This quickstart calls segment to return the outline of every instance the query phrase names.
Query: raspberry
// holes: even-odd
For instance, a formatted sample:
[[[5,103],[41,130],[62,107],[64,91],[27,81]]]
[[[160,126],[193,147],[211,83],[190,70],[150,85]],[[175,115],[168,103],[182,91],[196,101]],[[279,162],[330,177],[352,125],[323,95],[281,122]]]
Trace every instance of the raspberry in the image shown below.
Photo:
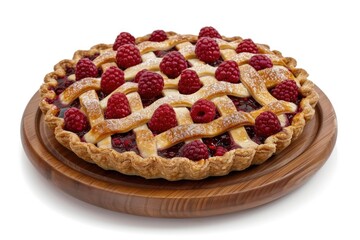
[[[271,68],[273,65],[271,61],[267,56],[263,55],[255,55],[251,57],[249,61],[249,64],[257,70],[257,71],[260,70],[267,68]]]
[[[159,95],[163,89],[164,85],[164,81],[162,76],[160,74],[148,71],[147,71],[141,75],[139,79],[138,86],[138,91],[141,97],[147,99],[155,97]]]
[[[140,79],[141,76],[143,76],[141,75],[149,70],[146,69],[144,69],[140,71],[136,74],[134,79],[133,82],[138,83]]]
[[[209,158],[209,152],[207,147],[204,143],[199,140],[195,140],[183,146],[180,151],[181,151],[181,156],[184,157],[185,157],[194,161],[199,161],[197,160],[205,159]]]
[[[199,100],[195,102],[193,106],[191,108],[190,114],[192,118],[195,123],[206,123],[210,122],[215,118],[216,112],[216,107],[214,103],[205,99],[199,99]]]
[[[82,58],[77,62],[76,67],[75,73],[76,79],[77,81],[87,77],[96,77],[98,73],[98,70],[94,63],[89,59],[87,58]]]
[[[112,92],[117,88],[123,84],[125,83],[124,76],[124,72],[118,68],[114,66],[108,68],[103,74],[101,78],[101,87],[102,91],[106,94],[110,94]]]
[[[201,28],[200,33],[199,31],[198,39],[202,38],[203,37],[218,38],[222,39],[221,35],[220,35],[216,29],[210,26],[206,27]]]
[[[238,83],[240,80],[240,73],[239,68],[236,62],[231,60],[227,61],[225,61],[220,64],[216,70],[215,74],[215,78],[220,81],[224,81],[232,83]]]
[[[284,80],[274,88],[272,89],[271,94],[276,98],[279,100],[282,100],[295,103],[297,101],[299,92],[298,90],[298,86],[297,86],[295,81],[293,80]]]
[[[176,126],[177,126],[177,124],[176,115],[174,109],[168,104],[163,104],[157,108],[154,112],[153,115],[148,123],[148,127],[156,134],[158,134]]]
[[[282,129],[280,122],[278,118],[273,112],[267,111],[266,112],[262,112],[255,120],[255,125],[254,129],[256,134],[261,137],[265,137],[266,138],[281,131]]]
[[[111,96],[108,100],[107,107],[104,115],[106,119],[117,119],[122,118],[128,116],[131,112],[129,103],[127,98],[125,94],[118,92],[111,95]]]
[[[149,41],[157,42],[161,42],[167,39],[168,39],[168,38],[165,31],[161,30],[155,30],[155,32],[154,30],[150,36]]]
[[[227,149],[221,146],[217,146],[216,149],[215,154],[214,152],[214,156],[223,156],[227,151]]]
[[[132,44],[126,44],[121,46],[117,49],[116,60],[117,63],[120,68],[125,69],[129,67],[134,66],[142,62],[141,56],[140,52],[136,46]]]
[[[187,68],[187,64],[186,60],[182,54],[176,51],[171,51],[164,56],[160,64],[160,70],[166,75],[170,78],[175,78],[179,76],[183,70]]]
[[[196,56],[202,61],[208,63],[212,63],[219,59],[220,57],[220,49],[218,45],[214,39],[208,37],[204,37],[200,39],[199,39],[196,44],[195,51]]]
[[[113,50],[115,51],[121,46],[127,44],[135,44],[135,38],[130,33],[126,32],[121,32],[117,37],[113,45]]]
[[[202,84],[197,74],[194,70],[187,69],[182,72],[180,78],[178,85],[178,89],[181,94],[190,94],[194,93],[199,90],[202,86]]]
[[[67,109],[64,114],[64,120],[65,124],[64,129],[67,130],[77,133],[81,132],[87,129],[89,125],[88,122],[87,117],[78,109],[74,107]]]
[[[246,52],[257,54],[258,53],[258,49],[255,43],[250,39],[245,39],[240,43],[239,43],[236,49],[236,51],[237,53]]]

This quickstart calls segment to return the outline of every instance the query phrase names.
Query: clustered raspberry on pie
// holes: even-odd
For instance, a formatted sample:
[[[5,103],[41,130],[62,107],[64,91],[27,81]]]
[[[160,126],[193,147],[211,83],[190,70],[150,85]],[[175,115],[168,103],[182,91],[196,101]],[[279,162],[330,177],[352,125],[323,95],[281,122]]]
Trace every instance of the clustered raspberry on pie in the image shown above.
[[[260,164],[286,147],[301,134],[305,125],[314,115],[314,108],[318,100],[318,96],[305,70],[296,68],[296,62],[293,58],[283,57],[279,51],[271,51],[267,45],[257,44],[250,39],[223,37],[214,27],[203,27],[197,35],[184,35],[158,30],[146,36],[137,38],[126,32],[120,33],[113,44],[99,44],[86,51],[82,50],[76,51],[72,60],[62,60],[54,67],[54,71],[46,75],[45,81],[40,90],[42,99],[39,106],[45,115],[45,122],[53,129],[57,140],[85,160],[96,164],[105,169],[116,170],[125,174],[142,176],[146,178],[164,178],[169,180],[190,179],[200,179],[210,176],[224,175],[235,170],[242,170],[254,164]]]

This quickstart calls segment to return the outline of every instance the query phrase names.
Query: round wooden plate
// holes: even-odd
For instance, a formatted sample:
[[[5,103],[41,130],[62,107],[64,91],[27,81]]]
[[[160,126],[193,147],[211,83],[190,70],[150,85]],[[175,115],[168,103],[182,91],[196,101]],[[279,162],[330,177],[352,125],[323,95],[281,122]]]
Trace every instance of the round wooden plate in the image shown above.
[[[308,123],[302,135],[280,154],[273,157],[260,166],[253,166],[244,171],[231,173],[227,176],[213,177],[198,181],[190,181],[186,180],[171,182],[163,179],[147,180],[140,177],[124,175],[114,171],[106,171],[93,164],[85,162],[57,142],[53,134],[43,121],[43,115],[38,106],[40,98],[38,93],[34,95],[25,109],[21,125],[22,142],[28,157],[41,174],[61,189],[74,197],[95,205],[112,210],[132,214],[159,217],[195,217],[215,215],[238,211],[258,206],[267,203],[287,194],[300,186],[324,164],[330,155],[336,142],[337,130],[337,125],[335,112],[329,100],[321,90],[317,88],[320,98],[314,118]]]

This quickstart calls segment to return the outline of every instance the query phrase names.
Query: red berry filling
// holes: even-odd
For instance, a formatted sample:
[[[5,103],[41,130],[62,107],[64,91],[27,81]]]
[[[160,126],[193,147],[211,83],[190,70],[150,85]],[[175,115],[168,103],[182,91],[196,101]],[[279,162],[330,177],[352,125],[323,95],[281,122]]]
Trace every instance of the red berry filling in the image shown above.
[[[181,142],[167,149],[158,151],[158,155],[162,157],[167,158],[179,157],[180,155],[180,150],[184,145],[186,143],[182,142]]]
[[[228,133],[224,133],[224,134],[217,136],[213,138],[204,138],[202,139],[205,144],[208,148],[209,150],[210,156],[221,156],[227,152],[233,149],[239,148],[240,147],[236,144]]]
[[[167,149],[158,151],[158,155],[166,158],[181,157],[187,157],[195,161],[203,158],[205,159],[214,156],[223,156],[227,152],[234,149],[239,148],[239,147],[232,139],[228,133],[224,133],[224,134],[217,136],[213,138],[202,138],[202,144],[199,140],[191,142],[187,144],[183,143],[179,143]],[[200,148],[200,150],[196,150],[196,147]],[[184,148],[185,150],[188,153],[184,153]]]
[[[258,109],[261,108],[261,105],[253,98],[252,97],[242,98],[231,96],[229,96],[230,98],[233,102],[238,112],[239,111],[250,112]]]
[[[66,76],[63,78],[57,79],[57,86],[55,87],[53,87],[49,90],[53,90],[56,94],[56,95],[60,95],[65,89],[74,83],[74,81],[68,80],[67,76]]]
[[[209,66],[218,67],[223,61],[224,63],[224,61],[220,55],[220,58],[217,60],[213,62],[207,64],[211,65]]]
[[[255,134],[254,126],[245,126],[245,130],[246,130],[248,135],[251,140],[258,144],[263,144],[266,138],[259,136]]]
[[[66,76],[71,76],[69,75],[75,74],[75,68],[67,66],[66,66],[65,70],[66,74]]]
[[[290,125],[292,124],[292,121],[294,117],[297,113],[302,112],[302,109],[299,104],[300,104],[301,98],[299,98],[296,103],[298,107],[296,112],[294,113],[287,113],[285,114],[287,118],[288,122],[287,124]]]
[[[161,94],[157,96],[152,98],[141,98],[142,104],[144,108],[151,105],[153,103],[159,99],[163,97]]]
[[[218,146],[216,149],[215,154],[214,152],[214,156],[223,156],[227,151],[227,149],[221,146]]]
[[[65,105],[61,103],[59,99],[59,95],[68,87],[74,83],[74,81],[69,81],[66,75],[64,78],[57,79],[57,86],[50,89],[48,90],[52,90],[56,93],[56,97],[53,99],[51,99],[47,98],[46,100],[49,104],[53,104],[54,105],[60,110],[58,114],[58,117],[63,117],[64,111],[68,109],[69,107],[73,107],[80,108],[80,104],[79,99],[74,100],[70,105]]]
[[[136,142],[136,138],[134,133],[132,132],[134,131],[128,131],[130,132],[116,134],[112,135],[112,145],[113,149],[121,153],[124,152],[128,151],[132,151],[136,153],[137,154],[139,154],[139,151]]]
[[[177,51],[178,50],[174,47],[168,50],[160,50],[154,51],[154,53],[158,58],[162,58],[163,57],[168,53],[173,51]]]
[[[94,53],[96,54],[88,55],[84,55],[83,58],[87,58],[91,60],[92,61],[97,58],[100,54],[101,53]]]

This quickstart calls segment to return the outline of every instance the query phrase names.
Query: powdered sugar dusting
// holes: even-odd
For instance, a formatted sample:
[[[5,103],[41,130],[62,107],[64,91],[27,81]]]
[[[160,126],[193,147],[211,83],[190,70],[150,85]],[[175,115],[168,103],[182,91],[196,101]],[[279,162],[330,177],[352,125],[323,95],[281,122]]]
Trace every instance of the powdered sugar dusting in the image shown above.
[[[77,81],[64,90],[59,96],[60,101],[65,105],[69,104],[77,98],[83,93],[90,90],[99,90],[100,88],[100,79],[94,78],[84,78],[83,80]]]
[[[156,140],[158,149],[160,150],[168,148],[180,142],[186,141],[186,140],[204,137],[211,137],[219,135],[224,132],[234,127],[238,126],[242,126],[248,124],[253,124],[254,120],[250,114],[245,112],[235,112],[235,113],[225,116],[219,118],[209,123],[203,124],[199,124],[181,125],[173,128],[167,131],[156,136],[155,139]]]

